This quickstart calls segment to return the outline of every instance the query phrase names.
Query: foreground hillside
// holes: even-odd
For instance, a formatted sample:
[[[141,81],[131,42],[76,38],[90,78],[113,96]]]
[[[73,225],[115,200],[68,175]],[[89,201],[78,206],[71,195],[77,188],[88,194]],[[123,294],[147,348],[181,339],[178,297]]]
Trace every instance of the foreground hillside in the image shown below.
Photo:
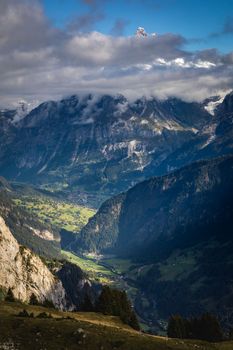
[[[190,350],[194,349],[209,350],[228,350],[232,349],[233,343],[229,342],[214,344],[198,341],[188,341],[151,336],[137,332],[126,326],[116,317],[111,317],[93,313],[64,313],[51,309],[35,306],[26,306],[19,303],[0,303],[0,349],[23,350],[56,350],[74,350],[78,349],[93,350],[108,350],[112,349],[133,350]],[[16,316],[25,308],[29,313],[33,313],[34,318]],[[48,316],[50,314],[52,318],[44,318],[40,314],[45,312]]]

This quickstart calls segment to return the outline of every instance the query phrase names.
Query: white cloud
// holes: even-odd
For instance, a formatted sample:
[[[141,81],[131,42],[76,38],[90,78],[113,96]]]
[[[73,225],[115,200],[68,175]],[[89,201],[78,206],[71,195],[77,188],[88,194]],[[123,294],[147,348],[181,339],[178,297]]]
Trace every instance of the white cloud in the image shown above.
[[[0,5],[0,74],[1,84],[0,88],[1,106],[23,99],[27,101],[57,99],[65,95],[93,93],[124,94],[129,97],[149,96],[153,95],[163,98],[172,95],[191,100],[200,100],[233,87],[233,53],[221,54],[213,49],[196,52],[189,52],[182,49],[185,42],[183,37],[169,33],[164,35],[141,37],[127,37],[106,35],[96,32],[82,34],[54,29],[45,16],[39,1],[19,0],[1,0]]]

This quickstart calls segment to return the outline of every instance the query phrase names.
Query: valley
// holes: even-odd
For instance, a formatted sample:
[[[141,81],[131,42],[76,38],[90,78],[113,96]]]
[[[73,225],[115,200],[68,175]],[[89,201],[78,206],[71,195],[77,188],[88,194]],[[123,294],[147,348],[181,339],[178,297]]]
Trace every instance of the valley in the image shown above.
[[[178,313],[184,316],[198,315],[206,311],[215,312],[227,333],[233,321],[230,301],[232,294],[230,278],[232,261],[231,257],[232,245],[230,229],[232,213],[231,197],[232,189],[232,146],[231,103],[233,95],[229,94],[210,117],[204,104],[186,103],[173,98],[167,101],[141,100],[130,103],[121,96],[116,97],[104,96],[92,105],[93,97],[89,95],[83,99],[74,96],[55,103],[43,103],[15,126],[8,126],[18,148],[15,152],[9,149],[11,153],[11,164],[5,149],[0,155],[0,165],[10,181],[0,178],[0,212],[15,238],[41,257],[43,262],[64,284],[69,307],[81,308],[87,296],[93,305],[101,288],[106,285],[126,292],[132,303],[143,331],[165,336],[170,315]],[[90,103],[96,114],[92,124],[85,124],[85,111]],[[42,144],[48,129],[53,130],[45,152],[36,143]],[[29,155],[25,151],[24,140],[31,139],[32,133],[36,136]],[[124,111],[119,107],[123,104],[128,107]],[[224,286],[221,291],[216,287],[220,284]],[[193,159],[189,156],[192,148]],[[62,135],[65,128],[68,134]]]
[[[127,1],[107,0],[0,0],[0,297],[0,350],[233,350],[233,81],[232,18],[233,0],[205,0],[205,4],[195,0],[133,0]]]
[[[146,294],[141,290],[137,280],[143,277],[146,273],[153,265],[147,265],[138,263],[134,263],[128,259],[123,259],[115,257],[104,256],[104,255],[97,256],[90,254],[79,256],[73,253],[66,251],[62,251],[62,253],[68,261],[80,267],[83,271],[87,273],[89,279],[95,283],[99,283],[108,285],[126,291],[133,304],[139,318],[140,326],[144,331],[162,335],[166,335],[166,329],[167,323],[162,319],[158,319],[158,315],[157,310],[151,308],[151,303]]]
[[[147,324],[159,325],[164,323],[171,313],[181,313],[187,315],[200,313],[204,310],[214,310],[226,327],[230,327],[233,315],[230,301],[232,296],[231,282],[232,250],[231,229],[232,217],[232,168],[233,156],[227,156],[214,160],[198,162],[162,177],[156,177],[132,187],[129,191],[106,201],[95,215],[91,218],[86,226],[82,229],[71,247],[76,252],[94,252],[98,254],[113,254],[118,257],[131,260],[132,264],[124,276],[132,287],[136,287],[136,295],[131,296],[138,314],[147,320]],[[218,285],[224,286],[220,291]],[[225,271],[224,276],[221,269]]]

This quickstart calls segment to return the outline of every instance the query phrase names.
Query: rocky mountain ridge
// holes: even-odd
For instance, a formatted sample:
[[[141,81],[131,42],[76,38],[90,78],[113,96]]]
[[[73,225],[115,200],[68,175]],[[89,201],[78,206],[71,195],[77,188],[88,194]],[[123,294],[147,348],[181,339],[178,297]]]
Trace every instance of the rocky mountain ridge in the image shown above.
[[[170,154],[165,161],[161,162],[157,170],[162,173],[166,173],[172,169],[176,169],[201,159],[207,159],[227,154],[233,154],[233,92],[226,95],[222,102],[216,105],[213,116],[212,123],[203,128],[202,130],[194,140],[185,143],[179,148]]]
[[[127,189],[136,183],[155,175],[159,175],[171,170],[177,164],[167,165],[167,159],[186,144],[195,144],[196,140],[205,148],[213,134],[216,122],[206,107],[210,102],[198,103],[186,102],[173,98],[164,101],[142,98],[132,102],[120,95],[116,96],[96,96],[88,95],[84,97],[72,96],[57,102],[52,101],[43,103],[33,110],[25,117],[17,123],[17,127],[5,121],[5,142],[0,147],[0,162],[1,174],[8,179],[51,186],[57,191],[62,191],[70,198],[78,200],[80,192],[84,201],[94,202],[90,196],[98,197],[101,191],[102,197],[93,205],[98,205],[103,199]]]

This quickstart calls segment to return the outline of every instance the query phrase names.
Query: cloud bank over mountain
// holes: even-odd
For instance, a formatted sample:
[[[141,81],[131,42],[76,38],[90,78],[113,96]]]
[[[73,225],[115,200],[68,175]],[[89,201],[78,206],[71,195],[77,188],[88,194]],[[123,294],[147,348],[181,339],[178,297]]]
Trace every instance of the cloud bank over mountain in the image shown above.
[[[100,94],[105,93],[121,93],[133,98],[144,95],[148,96],[152,95],[161,98],[169,96],[175,96],[190,100],[201,100],[206,97],[233,88],[233,52],[223,54],[212,48],[208,50],[192,52],[185,49],[186,39],[179,35],[171,33],[153,36],[140,37],[133,35],[127,37],[118,35],[106,35],[95,31],[87,32],[82,32],[82,28],[70,26],[63,30],[55,28],[46,16],[40,2],[25,0],[1,0],[0,5],[0,77],[1,81],[0,92],[1,97],[0,106],[7,105],[23,98],[28,101],[53,99],[57,99],[63,96],[75,93],[79,94],[92,93]]]

